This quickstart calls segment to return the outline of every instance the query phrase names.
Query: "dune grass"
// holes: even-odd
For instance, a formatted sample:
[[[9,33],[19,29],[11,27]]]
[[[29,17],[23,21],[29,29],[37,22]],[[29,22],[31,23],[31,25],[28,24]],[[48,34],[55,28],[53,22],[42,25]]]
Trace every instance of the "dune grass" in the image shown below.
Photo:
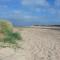
[[[21,34],[18,32],[13,32],[13,30],[14,26],[9,22],[5,21],[0,21],[0,35],[2,35],[2,39],[0,36],[0,42],[5,43],[1,46],[5,47],[7,47],[3,45],[6,44],[8,45],[6,46],[10,46],[9,47],[14,45],[14,47],[18,47],[17,44],[18,46],[18,41],[21,40],[22,40]]]

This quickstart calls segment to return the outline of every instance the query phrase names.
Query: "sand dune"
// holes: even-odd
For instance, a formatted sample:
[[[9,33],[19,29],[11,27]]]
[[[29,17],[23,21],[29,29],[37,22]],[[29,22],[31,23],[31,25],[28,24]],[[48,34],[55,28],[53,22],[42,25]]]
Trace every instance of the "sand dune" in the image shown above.
[[[32,27],[28,28],[22,28],[21,32],[19,28],[18,31],[20,31],[24,41],[23,40],[22,47],[25,49],[20,49],[15,52],[10,48],[4,48],[0,49],[0,60],[60,60],[60,31],[53,29],[49,29],[51,28],[47,29],[46,27]],[[3,57],[8,56],[5,58]]]

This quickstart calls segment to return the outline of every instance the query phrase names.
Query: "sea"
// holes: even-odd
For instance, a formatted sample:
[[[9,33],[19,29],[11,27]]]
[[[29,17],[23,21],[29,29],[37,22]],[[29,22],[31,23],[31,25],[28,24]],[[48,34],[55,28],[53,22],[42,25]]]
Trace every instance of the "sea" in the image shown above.
[[[24,19],[26,20],[18,19],[13,19],[9,18],[11,19],[0,19],[1,20],[6,20],[10,21],[13,25],[18,26],[27,26],[40,25],[60,25],[60,22],[58,21],[56,21],[44,20],[39,19],[41,20],[28,20]]]

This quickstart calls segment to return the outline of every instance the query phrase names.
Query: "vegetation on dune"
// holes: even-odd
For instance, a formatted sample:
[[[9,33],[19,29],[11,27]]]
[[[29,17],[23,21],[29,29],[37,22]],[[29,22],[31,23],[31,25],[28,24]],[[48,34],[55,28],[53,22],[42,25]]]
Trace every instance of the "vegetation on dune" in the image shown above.
[[[6,21],[0,21],[0,42],[3,42],[4,44],[8,44],[9,46],[14,45],[16,48],[16,45],[19,43],[16,41],[22,40],[21,36],[19,32],[14,32],[13,29],[14,28],[12,24],[10,22]]]

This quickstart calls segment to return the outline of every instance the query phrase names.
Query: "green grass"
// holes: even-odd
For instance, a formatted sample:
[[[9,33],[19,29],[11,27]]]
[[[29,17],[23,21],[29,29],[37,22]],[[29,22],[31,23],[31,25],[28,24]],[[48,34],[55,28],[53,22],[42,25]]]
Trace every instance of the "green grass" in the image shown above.
[[[13,46],[16,47],[16,48],[19,47],[17,46],[18,45],[18,41],[22,40],[21,34],[19,32],[13,32],[13,28],[14,28],[13,25],[10,22],[6,22],[6,21],[0,21],[0,33],[2,33],[4,36],[2,39],[0,39],[0,42],[5,43],[2,45],[4,47],[5,47],[4,44],[7,44],[7,46]],[[1,38],[1,37],[0,38]]]

